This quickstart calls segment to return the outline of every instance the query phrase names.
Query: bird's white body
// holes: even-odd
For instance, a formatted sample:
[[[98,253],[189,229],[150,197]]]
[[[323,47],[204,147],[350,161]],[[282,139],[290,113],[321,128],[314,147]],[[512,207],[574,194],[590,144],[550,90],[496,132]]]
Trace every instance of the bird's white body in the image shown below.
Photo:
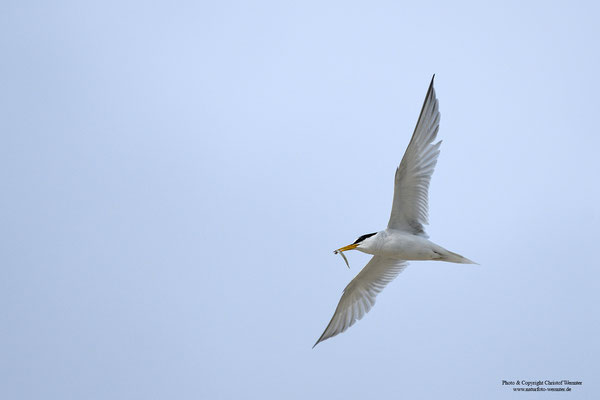
[[[365,315],[374,305],[376,296],[382,291],[384,287],[406,268],[408,260],[432,260],[466,264],[474,263],[468,259],[445,249],[429,240],[424,227],[428,222],[428,191],[431,178],[437,162],[441,141],[434,143],[439,129],[440,115],[432,79],[416,126],[406,151],[396,171],[394,182],[394,194],[391,213],[387,228],[380,232],[363,235],[352,244],[336,250],[346,261],[343,251],[356,250],[373,255],[370,261],[352,281],[347,285],[330,322],[315,345],[346,330]]]
[[[402,260],[434,260],[458,263],[473,263],[473,262],[432,242],[425,237],[394,229],[386,229],[360,242],[356,250],[369,254]]]

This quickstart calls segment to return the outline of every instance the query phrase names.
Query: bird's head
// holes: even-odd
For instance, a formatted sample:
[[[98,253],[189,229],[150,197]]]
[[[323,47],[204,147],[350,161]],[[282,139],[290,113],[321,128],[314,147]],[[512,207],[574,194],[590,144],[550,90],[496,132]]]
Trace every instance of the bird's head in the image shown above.
[[[333,252],[336,254],[341,253],[345,251],[356,249],[360,246],[363,245],[367,244],[367,243],[371,237],[377,234],[377,232],[373,233],[371,233],[360,236],[355,242],[351,244],[338,249]]]

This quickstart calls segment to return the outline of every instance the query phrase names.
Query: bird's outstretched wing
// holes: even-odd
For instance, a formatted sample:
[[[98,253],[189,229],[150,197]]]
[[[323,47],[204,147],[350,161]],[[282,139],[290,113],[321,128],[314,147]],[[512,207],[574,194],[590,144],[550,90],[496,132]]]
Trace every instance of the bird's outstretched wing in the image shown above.
[[[364,316],[374,306],[376,296],[401,272],[405,269],[408,263],[403,260],[394,259],[377,256],[373,256],[367,264],[357,276],[349,283],[345,289],[332,318],[324,332],[313,347],[325,340],[338,334],[343,332]]]
[[[438,108],[438,103],[433,85],[435,79],[432,78],[420,115],[410,142],[395,175],[394,198],[388,228],[400,230],[427,237],[423,225],[428,224],[428,193],[431,177],[437,162],[441,141],[433,144],[439,130],[440,114]]]

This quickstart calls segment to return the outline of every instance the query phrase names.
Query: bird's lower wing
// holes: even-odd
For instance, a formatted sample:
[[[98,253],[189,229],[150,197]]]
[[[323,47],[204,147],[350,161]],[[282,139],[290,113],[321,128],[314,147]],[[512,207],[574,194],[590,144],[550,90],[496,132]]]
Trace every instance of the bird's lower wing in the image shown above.
[[[404,260],[374,256],[355,278],[349,283],[345,289],[332,318],[324,332],[313,347],[325,340],[338,334],[343,332],[364,316],[374,306],[376,297],[385,287],[390,282],[405,269],[408,263]]]

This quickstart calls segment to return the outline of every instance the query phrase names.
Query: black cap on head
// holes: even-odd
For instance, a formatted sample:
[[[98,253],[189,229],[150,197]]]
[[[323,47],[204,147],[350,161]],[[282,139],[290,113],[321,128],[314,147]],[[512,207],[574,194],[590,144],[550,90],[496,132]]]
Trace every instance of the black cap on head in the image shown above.
[[[377,232],[374,233],[366,234],[359,237],[353,244],[357,244],[361,242],[367,238],[372,236],[376,234]]]

